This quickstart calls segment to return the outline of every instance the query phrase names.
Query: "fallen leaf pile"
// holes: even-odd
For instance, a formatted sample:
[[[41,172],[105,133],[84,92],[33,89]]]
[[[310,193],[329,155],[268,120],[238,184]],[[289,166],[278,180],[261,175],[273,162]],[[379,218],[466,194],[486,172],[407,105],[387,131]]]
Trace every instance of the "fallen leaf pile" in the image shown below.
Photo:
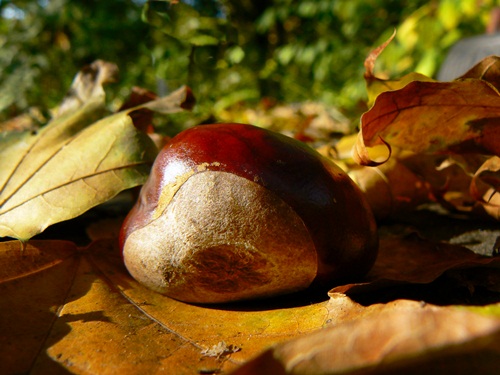
[[[321,151],[345,168],[366,194],[380,224],[380,249],[376,264],[364,279],[347,281],[328,290],[314,290],[267,300],[203,306],[183,303],[150,291],[130,277],[123,265],[116,237],[124,213],[106,221],[91,215],[85,229],[89,239],[87,246],[56,239],[30,239],[54,224],[77,217],[129,188],[143,184],[156,153],[150,132],[152,112],[171,113],[192,107],[190,89],[183,87],[162,99],[139,88],[119,112],[106,115],[103,84],[113,79],[116,67],[101,60],[82,70],[50,123],[38,129],[12,126],[0,132],[0,237],[13,237],[0,243],[0,374],[74,373],[79,374],[415,374],[496,374],[500,364],[500,273],[498,207],[500,137],[498,133],[500,108],[500,63],[498,57],[487,58],[454,82],[438,82],[415,73],[398,80],[381,80],[374,75],[374,65],[385,44],[368,56],[366,78],[372,108],[362,116],[359,133],[325,145],[325,132],[305,132],[316,117],[303,109],[290,111],[299,128],[295,133],[308,139],[320,133]],[[430,210],[421,210],[422,204],[430,204]]]
[[[499,219],[499,198],[497,192],[499,186],[500,126],[500,57],[488,56],[462,76],[451,82],[439,82],[414,73],[394,81],[378,79],[374,73],[375,60],[386,46],[386,43],[373,52],[365,62],[366,71],[365,76],[373,106],[361,118],[360,130],[354,145],[353,158],[358,165],[376,166],[375,172],[365,172],[354,165],[351,173],[374,203],[376,216],[384,217],[430,201],[438,202],[448,209],[467,214],[487,216]]]
[[[121,263],[115,240],[96,240],[88,248],[77,248],[71,241],[30,241],[22,252],[18,241],[0,243],[0,304],[2,332],[0,336],[0,368],[3,373],[54,373],[63,368],[75,373],[217,373],[233,370],[238,374],[269,373],[355,373],[361,368],[378,367],[380,371],[402,368],[411,369],[414,364],[413,358],[426,367],[438,362],[444,369],[456,369],[456,361],[477,355],[485,363],[462,363],[465,369],[488,368],[498,365],[500,329],[500,305],[478,314],[462,307],[445,307],[399,298],[388,303],[372,302],[368,305],[356,301],[356,296],[383,290],[402,283],[429,283],[453,269],[471,270],[474,265],[497,267],[485,269],[498,271],[500,259],[481,257],[469,252],[463,260],[459,255],[449,259],[452,248],[432,252],[432,244],[424,243],[428,253],[423,258],[408,264],[401,254],[407,250],[410,258],[424,240],[393,238],[381,242],[381,258],[364,284],[338,287],[330,291],[330,298],[313,299],[310,295],[287,296],[273,301],[261,301],[219,306],[195,306],[164,297],[143,287],[129,276]],[[435,265],[430,271],[419,273],[430,262]]]

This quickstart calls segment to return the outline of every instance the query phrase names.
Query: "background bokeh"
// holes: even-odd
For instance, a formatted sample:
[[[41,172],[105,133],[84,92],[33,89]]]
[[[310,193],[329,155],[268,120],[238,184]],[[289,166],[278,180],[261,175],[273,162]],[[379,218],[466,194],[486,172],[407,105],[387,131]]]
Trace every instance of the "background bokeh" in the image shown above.
[[[363,61],[370,50],[385,40],[397,29],[396,38],[377,61],[377,74],[393,78],[413,70],[434,77],[450,48],[460,38],[485,33],[496,0],[274,0],[270,1],[238,0],[145,1],[141,0],[0,0],[0,121],[29,111],[47,117],[65,94],[76,72],[84,65],[100,58],[117,63],[121,73],[120,81],[110,87],[110,106],[117,107],[133,86],[140,86],[163,95],[183,84],[191,86],[198,100],[195,114],[200,122],[237,103],[251,106],[265,98],[286,103],[313,101],[337,108],[353,119],[364,111],[366,96],[363,77]]]

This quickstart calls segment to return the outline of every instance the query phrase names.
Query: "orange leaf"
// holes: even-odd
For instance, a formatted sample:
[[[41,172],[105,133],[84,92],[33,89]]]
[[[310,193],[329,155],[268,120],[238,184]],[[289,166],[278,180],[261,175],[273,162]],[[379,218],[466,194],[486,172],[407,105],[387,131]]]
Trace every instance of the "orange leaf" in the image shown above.
[[[376,218],[381,219],[389,217],[397,213],[410,211],[419,205],[431,201],[433,197],[432,187],[424,178],[408,168],[404,163],[395,158],[392,158],[385,163],[379,166],[371,168],[366,167],[354,168],[349,171],[349,175],[353,179],[363,192]]]
[[[431,283],[446,272],[452,270],[486,266],[500,268],[500,257],[481,256],[461,246],[444,243],[436,243],[419,237],[414,233],[404,237],[388,236],[380,239],[379,253],[376,263],[366,278],[366,282],[339,286],[332,289],[331,293],[344,293],[351,296],[355,294],[366,293],[373,293],[373,291],[404,284],[426,284]]]
[[[500,157],[494,156],[486,161],[476,172],[473,177],[470,186],[470,193],[477,201],[480,206],[487,214],[496,219],[500,219],[500,197],[498,193],[500,186]]]
[[[362,306],[337,293],[328,302],[326,292],[319,301],[307,293],[268,300],[226,305],[198,306],[176,301],[147,289],[135,281],[127,274],[113,240],[99,240],[86,249],[78,249],[71,243],[59,241],[29,241],[23,254],[19,241],[0,242],[0,348],[0,365],[3,373],[58,373],[66,371],[73,373],[123,374],[138,373],[221,373],[231,371],[269,348],[289,340],[294,340],[314,331],[325,332],[324,327],[336,328],[346,323],[341,332],[371,332],[372,339],[398,341],[401,334],[409,340],[414,332],[411,328],[399,326],[399,330],[385,330],[378,336],[371,330],[386,325],[385,315],[377,316],[382,305]],[[422,272],[422,263],[407,261],[416,257],[410,252],[405,256],[404,252],[412,249],[396,241],[393,245],[382,244],[388,252],[398,252],[392,265],[390,258],[382,257],[372,276],[400,281],[403,273],[411,275],[410,281],[416,281],[420,272],[428,281],[444,269],[439,258],[431,255],[422,258],[433,266],[428,273]],[[468,350],[467,343],[475,337],[481,340],[490,340],[492,331],[476,330],[469,332],[466,323],[464,341],[458,342],[447,338],[436,343],[423,340],[418,348],[401,346],[399,350],[404,358],[421,352],[426,361],[425,348],[444,350],[456,342],[459,352]],[[333,358],[353,349],[348,343],[339,339],[333,343],[326,341]],[[406,310],[390,308],[390,321],[416,323],[421,319],[405,321]],[[369,366],[372,360],[363,353],[365,343],[350,355],[358,358],[363,366]],[[458,264],[453,254],[439,253],[446,268]],[[448,335],[450,326],[436,325],[436,336]],[[416,241],[412,250],[422,249],[422,243]],[[475,315],[462,315],[467,321],[477,319]],[[432,251],[432,246],[424,243],[423,250]],[[396,301],[393,305],[405,305],[410,302]],[[454,322],[452,313],[443,312]],[[315,351],[313,343],[305,350]],[[465,262],[474,266],[483,262]],[[371,316],[370,324],[362,323]],[[336,365],[343,366],[342,357]],[[404,265],[400,273],[394,270]],[[453,261],[442,259],[451,256]]]
[[[373,107],[362,116],[360,137],[355,149],[359,164],[369,165],[372,160],[367,160],[365,147],[370,147],[387,142],[392,147],[411,150],[416,153],[445,151],[464,152],[472,151],[500,155],[500,95],[494,87],[485,81],[471,79],[447,83],[413,81],[400,90],[385,92],[378,96]]]
[[[346,302],[344,296],[332,296],[332,305],[339,304],[347,316],[346,311],[353,310],[357,318],[344,321],[330,327],[279,345],[269,349],[253,360],[235,371],[232,375],[269,374],[279,375],[290,374],[389,374],[494,373],[498,369],[500,350],[500,320],[485,317],[466,311],[449,308],[441,308],[429,305],[423,306],[419,302],[397,301],[384,305],[372,305],[359,314],[360,307]]]
[[[474,66],[468,71],[459,78],[462,79],[471,78],[480,79],[486,81],[493,85],[497,90],[500,89],[500,57],[496,56],[490,56],[485,58]]]
[[[236,306],[195,306],[176,301],[149,290],[134,281],[126,272],[113,242],[103,240],[93,244],[90,248],[78,250],[73,244],[59,241],[30,241],[23,254],[19,241],[0,242],[0,367],[3,373],[57,373],[65,369],[74,373],[120,374],[139,373],[195,373],[227,371],[269,346],[322,327],[332,316],[327,306],[326,293],[322,302],[311,303],[311,297],[304,295],[302,303],[288,297],[269,302],[241,304]]]
[[[364,78],[367,86],[368,98],[368,105],[372,105],[374,102],[377,96],[383,92],[397,90],[402,88],[412,81],[434,81],[433,79],[418,73],[411,73],[406,75],[399,79],[393,80],[384,79],[377,77],[374,73],[375,64],[378,57],[396,36],[396,29],[389,39],[381,45],[374,49],[367,57],[364,63],[365,71]]]

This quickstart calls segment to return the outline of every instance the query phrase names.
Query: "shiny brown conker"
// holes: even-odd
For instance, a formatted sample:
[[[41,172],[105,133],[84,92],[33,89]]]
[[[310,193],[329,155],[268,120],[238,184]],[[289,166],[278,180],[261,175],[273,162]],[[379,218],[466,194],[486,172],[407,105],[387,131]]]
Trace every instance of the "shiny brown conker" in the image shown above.
[[[376,258],[378,243],[375,221],[368,205],[359,189],[341,169],[305,144],[281,134],[250,125],[240,124],[215,124],[198,126],[179,133],[161,151],[157,157],[148,180],[141,190],[140,197],[123,224],[120,239],[125,265],[134,278],[149,288],[179,300],[196,303],[216,303],[273,296],[302,290],[314,285],[333,285],[340,280],[361,277],[371,268]]]

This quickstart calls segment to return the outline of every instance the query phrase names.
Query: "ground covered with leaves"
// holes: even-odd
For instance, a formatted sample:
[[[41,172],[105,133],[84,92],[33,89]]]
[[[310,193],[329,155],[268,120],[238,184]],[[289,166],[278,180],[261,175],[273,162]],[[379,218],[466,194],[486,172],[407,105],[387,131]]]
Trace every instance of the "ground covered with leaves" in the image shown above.
[[[373,66],[384,45],[367,57],[365,74],[372,107],[362,117],[358,134],[348,134],[349,127],[328,109],[310,104],[295,107],[264,103],[258,108],[235,108],[219,115],[225,120],[260,123],[305,141],[345,169],[366,194],[379,224],[380,246],[377,261],[366,277],[333,286],[328,290],[312,290],[267,300],[204,306],[183,303],[150,291],[130,277],[124,268],[117,242],[119,226],[137,196],[137,187],[144,183],[158,146],[166,141],[150,125],[153,111],[168,115],[192,108],[193,96],[186,86],[161,99],[139,88],[117,113],[105,114],[103,84],[114,78],[114,65],[100,61],[82,70],[51,121],[42,128],[34,128],[21,117],[4,124],[0,136],[0,237],[0,355],[0,373],[42,373],[112,374],[116,373],[243,374],[297,374],[496,373],[500,362],[500,236],[498,200],[500,143],[500,61],[496,56],[486,59],[454,82],[439,82],[414,74],[390,81],[376,77]]]

